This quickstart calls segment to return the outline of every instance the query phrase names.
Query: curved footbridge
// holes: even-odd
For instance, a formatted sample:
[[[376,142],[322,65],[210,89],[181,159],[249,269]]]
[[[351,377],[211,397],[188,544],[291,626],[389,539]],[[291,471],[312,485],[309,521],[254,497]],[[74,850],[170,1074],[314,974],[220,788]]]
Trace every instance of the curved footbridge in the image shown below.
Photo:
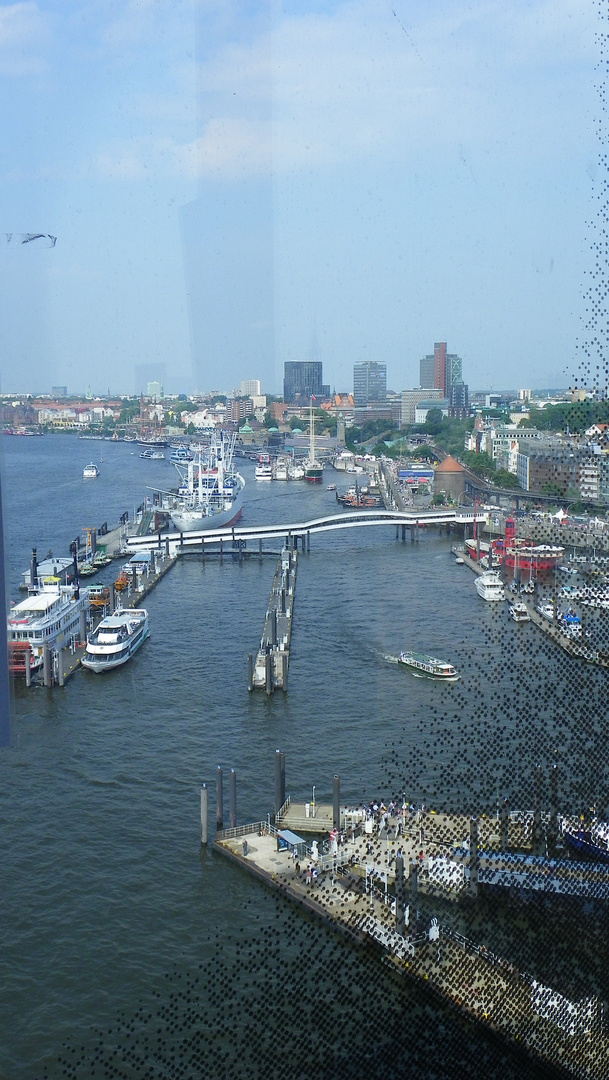
[[[225,543],[243,553],[248,542],[258,542],[260,554],[264,541],[279,541],[289,547],[297,547],[299,540],[302,548],[310,549],[310,535],[369,526],[395,525],[396,537],[405,540],[407,528],[413,541],[417,538],[419,526],[449,526],[454,525],[467,527],[475,523],[482,524],[487,521],[488,514],[479,510],[458,507],[450,509],[434,509],[411,511],[388,510],[380,509],[339,512],[301,522],[266,525],[234,526],[183,533],[167,530],[151,534],[130,536],[126,541],[128,548],[135,551],[153,546],[165,547],[169,555],[174,556],[195,549],[211,552],[213,546],[218,546],[221,554]]]
[[[235,526],[191,532],[162,531],[152,534],[130,536],[126,542],[134,557],[142,550],[157,549],[171,565],[179,555],[190,554],[228,556],[241,559],[246,555],[274,554],[279,557],[259,648],[248,656],[248,690],[263,689],[270,695],[276,688],[287,692],[293,605],[296,575],[296,555],[299,543],[302,549],[310,550],[310,535],[369,526],[395,526],[397,539],[406,540],[406,530],[410,529],[411,541],[417,540],[419,526],[462,526],[466,528],[487,521],[487,514],[471,509],[457,507],[452,509],[431,509],[423,511],[388,510],[377,508],[370,510],[343,511],[302,522],[266,525]]]

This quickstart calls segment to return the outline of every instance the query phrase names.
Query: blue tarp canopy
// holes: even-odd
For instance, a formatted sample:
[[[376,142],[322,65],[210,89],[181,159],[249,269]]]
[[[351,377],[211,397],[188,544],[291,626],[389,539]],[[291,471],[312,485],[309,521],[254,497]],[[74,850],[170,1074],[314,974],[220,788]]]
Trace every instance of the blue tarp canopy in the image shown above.
[[[305,840],[290,830],[286,829],[277,831],[278,850],[296,847],[305,844]]]

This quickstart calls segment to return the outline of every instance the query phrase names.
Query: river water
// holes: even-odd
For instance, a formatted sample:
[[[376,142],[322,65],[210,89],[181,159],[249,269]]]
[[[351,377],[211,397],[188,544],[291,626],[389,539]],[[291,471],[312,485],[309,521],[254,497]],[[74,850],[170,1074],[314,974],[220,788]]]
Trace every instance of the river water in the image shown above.
[[[415,803],[494,814],[498,798],[510,795],[513,805],[532,806],[533,768],[560,765],[561,807],[572,811],[594,804],[604,816],[608,801],[606,674],[567,658],[533,626],[509,623],[505,606],[485,604],[475,594],[471,572],[453,562],[447,533],[422,529],[419,543],[401,542],[391,526],[355,529],[312,538],[311,551],[299,559],[288,695],[248,694],[246,658],[259,641],[275,565],[274,559],[182,559],[147,597],[152,636],[127,667],[99,676],[81,670],[62,688],[14,687],[11,748],[0,752],[1,864],[0,1077],[106,1077],[370,1077],[534,1076],[533,1069],[443,1008],[393,981],[386,970],[199,845],[199,793],[202,780],[210,784],[210,825],[215,817],[214,780],[217,765],[237,770],[238,822],[263,818],[273,807],[275,749],[286,752],[286,791],[296,798],[331,802],[333,775],[340,775],[343,803],[405,794]],[[59,436],[3,439],[2,466],[8,589],[13,599],[32,552],[68,554],[69,542],[87,526],[112,525],[141,502],[148,486],[168,487],[175,475],[169,462],[142,461],[131,446]],[[475,910],[437,909],[441,917],[572,996],[609,993],[606,933],[595,914],[586,933],[568,915],[481,901]],[[247,462],[244,523],[301,521],[335,509],[334,493],[300,484],[257,483]],[[394,662],[404,646],[445,656],[462,671],[462,682],[448,687],[413,678]],[[83,481],[82,468],[91,458],[100,465],[98,480]]]

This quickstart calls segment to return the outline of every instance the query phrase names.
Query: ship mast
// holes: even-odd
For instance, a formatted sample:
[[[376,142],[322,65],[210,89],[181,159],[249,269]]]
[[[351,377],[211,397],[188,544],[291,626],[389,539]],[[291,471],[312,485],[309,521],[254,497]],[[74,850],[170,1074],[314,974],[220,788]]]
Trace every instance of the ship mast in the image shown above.
[[[315,435],[313,411],[313,405],[311,399],[310,408],[310,445],[309,460],[312,467],[315,463]]]

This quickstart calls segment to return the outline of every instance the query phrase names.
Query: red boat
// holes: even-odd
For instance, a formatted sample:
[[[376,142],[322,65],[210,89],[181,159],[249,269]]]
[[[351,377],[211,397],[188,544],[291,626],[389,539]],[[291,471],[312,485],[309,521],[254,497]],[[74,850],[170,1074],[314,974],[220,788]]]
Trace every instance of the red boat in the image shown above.
[[[521,573],[533,578],[546,575],[554,571],[558,565],[563,561],[565,552],[563,547],[547,545],[533,545],[530,540],[515,536],[515,520],[509,517],[506,521],[505,538],[495,540],[491,546],[496,560],[501,562],[504,568],[514,574]]]

